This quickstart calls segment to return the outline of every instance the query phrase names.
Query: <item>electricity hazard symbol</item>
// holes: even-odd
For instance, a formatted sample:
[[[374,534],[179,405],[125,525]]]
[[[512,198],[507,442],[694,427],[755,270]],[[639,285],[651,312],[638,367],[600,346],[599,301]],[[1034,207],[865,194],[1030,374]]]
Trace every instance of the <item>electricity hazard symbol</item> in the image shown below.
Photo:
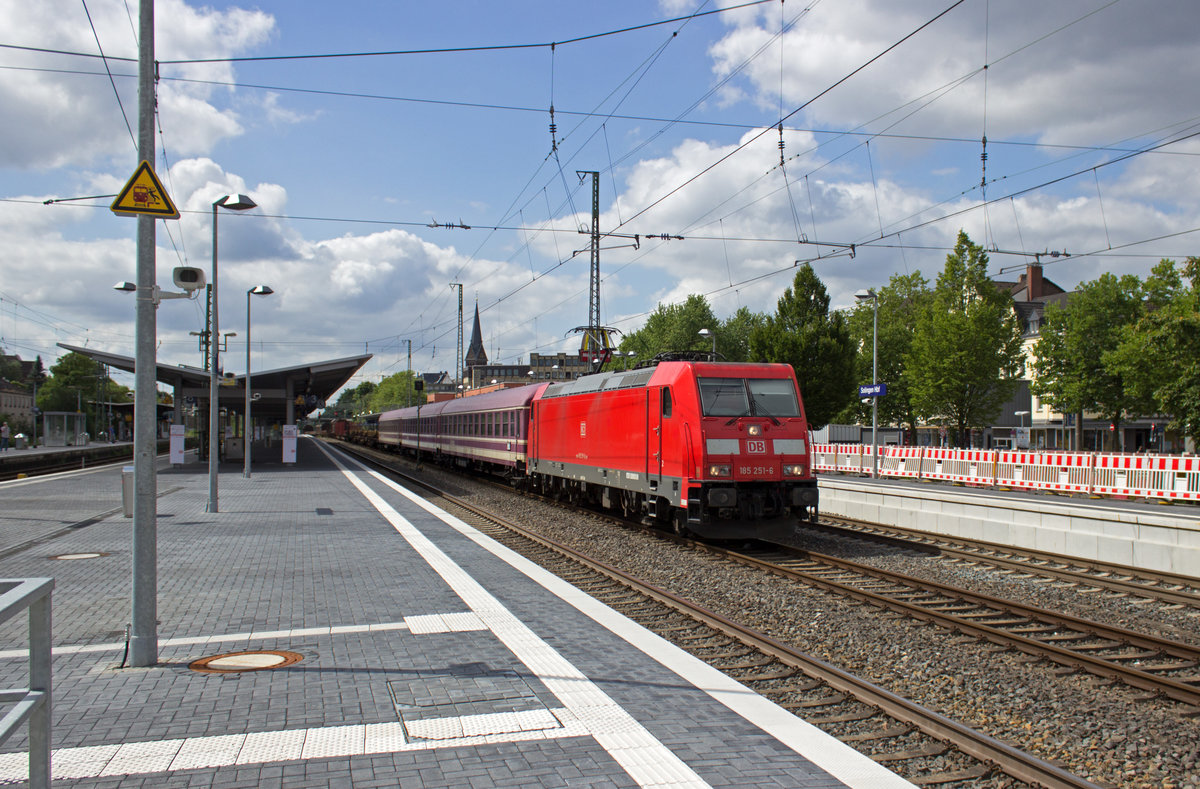
[[[142,161],[133,175],[122,189],[110,207],[114,213],[122,215],[149,215],[162,218],[178,219],[180,214],[148,162]]]

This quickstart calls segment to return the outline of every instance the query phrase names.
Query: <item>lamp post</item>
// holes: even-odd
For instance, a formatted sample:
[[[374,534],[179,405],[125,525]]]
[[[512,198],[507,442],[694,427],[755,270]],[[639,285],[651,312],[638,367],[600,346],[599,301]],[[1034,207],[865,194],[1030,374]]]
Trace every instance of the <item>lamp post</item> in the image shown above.
[[[251,477],[251,449],[253,433],[251,425],[251,295],[263,296],[270,295],[274,292],[268,285],[259,285],[247,290],[246,359],[245,402],[244,411],[244,466],[243,475],[246,479]]]
[[[697,332],[700,337],[711,338],[712,345],[711,360],[715,362],[716,360],[716,337],[714,332],[707,328],[703,328]]]
[[[877,384],[877,349],[878,327],[878,294],[872,289],[856,292],[855,297],[859,302],[870,300],[873,304],[873,341],[872,364],[872,382],[873,386]],[[878,393],[872,396],[872,478],[878,478],[878,446],[877,429]]]
[[[219,513],[218,500],[218,461],[219,397],[218,393],[219,349],[218,282],[218,208],[223,207],[230,210],[245,210],[256,207],[256,203],[246,195],[236,194],[222,197],[212,203],[212,293],[210,341],[211,345],[210,360],[209,466],[209,496],[206,510],[211,513]]]

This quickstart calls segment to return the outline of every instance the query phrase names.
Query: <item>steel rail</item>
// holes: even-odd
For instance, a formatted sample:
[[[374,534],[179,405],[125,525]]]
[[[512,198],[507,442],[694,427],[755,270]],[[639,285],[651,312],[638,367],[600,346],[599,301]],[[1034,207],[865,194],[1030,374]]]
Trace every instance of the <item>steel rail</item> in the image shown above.
[[[844,692],[937,740],[950,743],[967,755],[994,765],[1008,776],[1048,789],[1101,789],[1098,785],[1048,762],[837,668],[821,660],[731,621],[716,613],[604,563],[587,556],[561,543],[533,532],[449,494],[430,483],[413,477],[390,466],[383,466],[392,473],[473,514],[607,577],[678,612],[759,650],[785,665]],[[359,457],[380,465],[384,464],[355,452]]]
[[[1200,608],[1200,594],[1179,589],[1168,589],[1153,584],[1171,584],[1185,588],[1200,588],[1200,582],[1195,578],[1173,573],[1155,571],[1041,551],[1015,548],[1009,545],[959,537],[951,539],[939,535],[834,516],[821,516],[830,523],[817,524],[816,528],[826,530],[835,534],[847,532],[881,542],[920,550],[934,548],[941,554],[969,561],[976,561],[1022,572],[1030,572],[1071,582],[1161,600],[1168,603]],[[1098,572],[1113,573],[1133,578],[1141,577],[1147,579],[1147,583],[1100,576],[1074,571],[1070,567]],[[996,553],[1028,556],[1030,561],[1002,556]],[[1032,563],[1041,561],[1059,564],[1066,567],[1056,567]]]
[[[1166,677],[1157,676],[1144,671],[1005,631],[1001,629],[908,602],[740,553],[701,543],[698,547],[785,577],[790,577],[853,598],[985,639],[1001,646],[1012,647],[1031,655],[1050,658],[1057,662],[1121,681],[1134,687],[1161,694],[1190,705],[1200,706],[1200,688]],[[840,568],[894,583],[909,583],[923,590],[944,596],[951,596],[999,609],[1000,613],[1007,613],[1033,619],[1061,620],[1063,628],[1073,618],[1007,600],[975,594],[967,591],[808,552],[801,552]],[[1187,646],[1082,620],[1075,620],[1080,624],[1071,628],[1101,638],[1127,637],[1133,645],[1156,649],[1184,659],[1200,658],[1200,651]]]

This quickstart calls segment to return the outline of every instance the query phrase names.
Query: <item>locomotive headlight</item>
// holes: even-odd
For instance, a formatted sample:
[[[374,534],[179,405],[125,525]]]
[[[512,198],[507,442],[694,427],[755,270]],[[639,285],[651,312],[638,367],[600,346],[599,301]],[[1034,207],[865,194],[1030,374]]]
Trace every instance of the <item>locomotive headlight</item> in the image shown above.
[[[752,424],[748,426],[748,436],[755,437],[760,435],[762,431],[762,426],[757,424]]]
[[[786,476],[805,476],[806,472],[806,469],[804,465],[785,465],[783,468],[783,474]]]
[[[709,466],[709,477],[731,477],[731,466],[728,464],[714,464]]]

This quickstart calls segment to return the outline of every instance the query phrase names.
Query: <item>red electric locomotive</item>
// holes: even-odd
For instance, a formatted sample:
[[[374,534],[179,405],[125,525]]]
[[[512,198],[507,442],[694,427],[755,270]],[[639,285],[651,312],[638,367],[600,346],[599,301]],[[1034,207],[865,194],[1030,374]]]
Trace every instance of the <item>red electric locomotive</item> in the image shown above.
[[[677,530],[717,539],[760,536],[777,528],[790,529],[798,518],[817,519],[817,484],[810,467],[807,423],[794,374],[790,365],[666,360],[651,368],[588,376],[549,387],[532,402],[529,472],[540,485],[632,514],[644,512]]]

